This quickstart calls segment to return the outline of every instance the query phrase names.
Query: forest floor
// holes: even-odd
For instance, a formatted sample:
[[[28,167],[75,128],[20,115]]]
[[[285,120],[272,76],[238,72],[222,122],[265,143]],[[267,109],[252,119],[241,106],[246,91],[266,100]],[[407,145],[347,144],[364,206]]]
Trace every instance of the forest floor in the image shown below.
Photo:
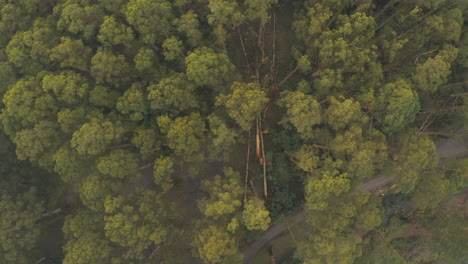
[[[244,255],[244,264],[254,264],[254,261],[259,252],[267,246],[271,244],[273,240],[277,239],[286,233],[288,226],[283,220],[277,224],[269,228],[262,236],[243,251]],[[456,137],[452,138],[444,139],[437,143],[437,152],[440,157],[446,159],[457,159],[465,157],[468,153],[468,149],[463,142],[463,137]],[[393,182],[394,176],[379,175],[362,184],[361,188],[365,190],[373,190],[381,188]],[[304,212],[300,211],[292,218],[293,220],[288,224],[293,225],[302,222],[305,218]]]

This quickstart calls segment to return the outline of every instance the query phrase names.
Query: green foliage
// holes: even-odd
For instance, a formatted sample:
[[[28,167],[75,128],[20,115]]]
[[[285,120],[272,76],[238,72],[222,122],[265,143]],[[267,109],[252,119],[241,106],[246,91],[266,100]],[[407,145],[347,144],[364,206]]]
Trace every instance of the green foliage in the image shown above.
[[[57,27],[63,30],[67,30],[71,33],[76,34],[81,34],[85,39],[89,39],[94,38],[98,30],[99,24],[100,26],[102,22],[104,17],[104,10],[98,5],[91,5],[85,1],[68,0],[62,5],[60,5],[54,8],[54,13],[60,16],[60,18],[57,23]]]
[[[172,121],[168,116],[161,116],[157,118],[157,121],[161,131],[166,135],[168,146],[173,149],[175,154],[182,157],[188,161],[192,160],[196,160],[200,158],[200,151],[204,138],[205,128],[205,124],[199,113],[193,113],[188,116],[179,117]]]
[[[434,92],[438,89],[438,87],[446,83],[448,77],[451,72],[450,68],[452,63],[457,57],[458,53],[458,49],[452,46],[448,46],[445,50],[440,51],[438,55],[433,58],[429,58],[427,61],[422,64],[419,64],[413,77],[413,81],[416,88],[423,91]]]
[[[146,70],[151,68],[154,66],[155,54],[153,50],[152,49],[144,48],[140,48],[134,58],[135,68],[140,71]]]
[[[463,30],[468,8],[463,0],[361,1],[339,0],[278,1],[274,0],[49,0],[0,0],[0,263],[22,264],[44,262],[133,264],[146,263],[241,263],[244,246],[271,225],[271,218],[302,208],[305,214],[305,232],[298,236],[296,258],[305,263],[378,263],[399,261],[396,251],[408,262],[454,263],[464,259],[463,216],[450,212],[446,196],[467,186],[466,162],[438,162],[434,139],[424,134],[459,132],[466,110],[460,111],[466,98],[467,35]],[[401,213],[409,204],[386,205],[385,215],[400,219],[397,228],[393,222],[377,231],[381,220],[381,197],[390,194],[395,201],[404,198],[425,211]],[[262,187],[261,166],[266,164],[268,196],[264,202],[253,196]],[[224,175],[215,177],[222,167],[246,170],[249,177],[244,191],[242,176],[227,168]],[[262,142],[251,134],[255,119],[261,124]],[[63,228],[65,242],[57,231],[63,215],[67,215]],[[424,226],[427,231],[412,232],[411,226]],[[445,200],[444,207],[426,211]],[[251,199],[242,203],[243,192]],[[371,190],[379,195],[366,194],[363,189]],[[171,202],[179,205],[176,212]],[[14,142],[10,144],[4,134]]]
[[[352,99],[353,98],[348,99],[341,97],[331,97],[330,101],[330,105],[325,114],[327,122],[333,129],[338,131],[343,129],[349,125],[353,123],[359,123],[364,124],[368,121],[368,117],[362,112],[360,104]]]
[[[63,227],[63,231],[65,235],[66,243],[63,248],[65,255],[62,263],[69,264],[75,263],[80,264],[102,262],[108,260],[111,250],[111,244],[103,236],[101,231],[103,224],[102,217],[86,210],[80,210],[78,214],[74,215],[70,215],[66,217]]]
[[[193,244],[197,249],[199,255],[203,262],[207,264],[214,263],[229,263],[238,264],[242,263],[243,257],[242,253],[238,250],[235,239],[232,235],[223,228],[215,225],[204,225],[200,224],[199,230],[196,232]]]
[[[126,62],[126,58],[120,54],[113,54],[115,53],[105,49],[99,49],[97,53],[92,57],[91,62],[91,73],[94,78],[98,84],[108,83],[113,85],[118,86],[122,85],[129,77],[130,65]]]
[[[428,169],[433,168],[437,165],[438,159],[434,142],[426,135],[422,135],[413,130],[409,130],[399,137],[398,144],[400,147],[400,151],[394,154],[393,159],[395,161],[395,169],[398,174],[398,180],[400,184],[399,188],[403,193],[407,193],[413,191],[421,173],[421,169]]]
[[[97,106],[105,107],[109,108],[113,108],[117,100],[117,98],[121,95],[116,91],[112,90],[105,86],[99,85],[97,85],[90,91],[89,96],[89,101],[93,104]]]
[[[178,19],[175,22],[178,31],[185,34],[187,38],[190,45],[194,46],[198,46],[199,42],[200,44],[202,40],[202,34],[199,29],[199,25],[200,23],[198,17],[198,16],[193,10],[189,10],[188,12],[184,14]]]
[[[170,157],[160,157],[156,159],[155,158],[153,168],[154,182],[163,188],[164,191],[166,191],[173,187],[174,183],[173,182],[172,177],[175,171],[174,167],[174,163],[175,163],[174,159]]]
[[[37,162],[40,166],[49,167],[52,163],[52,156],[61,144],[63,139],[57,124],[49,121],[40,121],[31,129],[26,129],[22,130],[16,134],[14,141],[17,147],[16,152],[19,159],[23,160],[28,159],[33,162]]]
[[[182,44],[182,41],[173,36],[165,40],[162,45],[163,51],[164,56],[167,61],[176,61],[180,60],[184,58],[184,48]]]
[[[124,114],[129,115],[130,119],[138,121],[144,119],[145,115],[148,110],[148,104],[146,100],[146,95],[142,86],[140,83],[133,83],[130,89],[126,90],[124,94],[118,98],[116,106],[117,110]]]
[[[226,53],[218,53],[208,47],[197,48],[197,49],[189,54],[185,59],[185,63],[187,67],[186,71],[188,80],[192,81],[199,86],[207,85],[218,90],[221,85],[230,79],[231,75],[235,68],[233,64],[231,63]]]
[[[119,121],[114,123],[108,120],[93,119],[91,122],[86,123],[81,126],[79,130],[74,133],[71,142],[71,146],[77,150],[81,154],[85,154],[94,155],[99,154],[105,151],[107,147],[109,147],[113,144],[118,143],[121,139],[126,130]]]
[[[27,263],[26,257],[29,251],[34,248],[39,238],[40,233],[40,229],[36,222],[41,216],[44,210],[43,203],[38,201],[37,192],[33,187],[29,191],[13,196],[8,194],[2,190],[0,204],[0,213],[2,216],[0,219],[0,250],[2,263]]]
[[[183,73],[177,73],[161,80],[156,84],[151,85],[147,88],[148,92],[148,99],[150,102],[151,109],[156,110],[171,111],[169,112],[178,111],[183,111],[198,106],[197,100],[193,93],[195,87],[187,79]]]
[[[106,16],[104,20],[100,27],[99,33],[96,38],[102,43],[107,46],[113,46],[121,44],[129,45],[134,38],[133,34],[133,30],[129,27],[123,24],[118,22],[115,17],[111,16]]]
[[[83,181],[79,189],[80,194],[80,198],[84,205],[85,205],[90,209],[101,213],[104,209],[104,202],[107,196],[112,194],[116,192],[121,185],[114,177],[114,179],[100,174],[92,174],[87,176]]]
[[[216,105],[219,106],[225,106],[227,112],[230,117],[236,121],[243,130],[250,130],[253,125],[253,121],[256,120],[258,114],[262,111],[269,100],[266,93],[255,83],[243,83],[235,82],[230,86],[231,94],[217,96]]]
[[[277,3],[277,0],[269,0],[265,1],[259,0],[246,0],[244,4],[246,7],[247,5],[246,15],[249,20],[260,19],[262,23],[266,23],[269,18],[268,14],[269,9],[275,4]]]
[[[203,199],[199,201],[199,208],[204,215],[216,219],[230,215],[236,212],[241,205],[241,200],[242,189],[240,183],[240,175],[231,168],[226,168],[224,172],[225,177],[223,177],[216,175],[213,180],[209,181],[207,180],[203,182],[203,188],[209,195],[209,199]]]
[[[89,166],[90,163],[86,156],[79,154],[75,149],[71,148],[69,144],[65,144],[58,149],[53,155],[53,159],[55,163],[54,167],[54,171],[59,174],[64,182],[78,183],[81,179],[88,171]]]
[[[154,129],[149,129],[142,127],[138,127],[138,128],[134,130],[134,134],[132,139],[132,143],[138,148],[140,153],[143,154],[151,154],[155,152],[160,149],[161,140],[160,135],[158,135]]]
[[[376,111],[375,115],[377,122],[385,133],[392,133],[400,131],[415,120],[415,115],[420,109],[418,96],[416,92],[414,92],[406,81],[401,79],[395,82],[386,84],[381,91],[375,106]]]
[[[342,165],[341,160],[336,162],[332,163],[334,168],[329,168],[332,170],[327,170],[321,171],[313,176],[308,178],[305,188],[305,197],[306,203],[305,205],[308,210],[315,210],[322,211],[326,209],[328,205],[327,202],[328,198],[333,195],[339,195],[346,192],[350,190],[350,179],[348,178],[346,173],[340,173],[339,170]]]
[[[150,0],[130,0],[127,5],[125,11],[125,15],[129,24],[133,26],[142,36],[143,42],[150,44],[156,42],[162,42],[163,38],[168,36],[172,28],[171,24],[173,17],[172,8],[170,2],[163,0],[158,0],[154,1]]]
[[[109,176],[117,178],[123,178],[132,174],[134,174],[136,169],[138,165],[138,161],[134,153],[126,150],[120,149],[114,149],[108,154],[100,157],[97,161],[96,166],[99,171],[103,174],[109,175]]]
[[[229,127],[220,116],[213,114],[208,117],[209,124],[210,130],[214,136],[213,141],[214,146],[227,150],[234,144],[236,143],[239,136],[235,129]]]
[[[132,195],[112,197],[108,196],[105,201],[105,206],[104,227],[106,234],[110,241],[126,247],[131,247],[134,252],[130,253],[139,259],[142,255],[143,251],[155,244],[158,245],[167,242],[174,234],[174,228],[171,223],[171,213],[168,207],[172,206],[164,203],[161,196],[152,191],[146,190],[140,190],[139,192]]]
[[[89,81],[82,75],[76,73],[72,71],[64,71],[57,75],[46,75],[42,80],[42,88],[45,92],[49,92],[53,93],[58,100],[64,102],[68,104],[76,104],[80,102],[87,94],[90,87]]]
[[[244,206],[244,224],[248,230],[260,230],[264,231],[267,230],[271,222],[270,213],[265,207],[265,205],[263,201],[257,198],[254,198],[247,201]]]
[[[92,49],[84,44],[82,40],[78,39],[78,41],[68,37],[61,37],[61,44],[58,45],[51,50],[50,59],[55,62],[59,63],[61,68],[65,68],[69,67],[77,69],[81,71],[87,71],[89,67],[90,62],[92,55]]]
[[[305,94],[299,91],[293,92],[286,91],[281,94],[282,97],[279,102],[282,105],[286,107],[287,111],[287,120],[293,124],[296,128],[299,133],[305,138],[311,137],[313,130],[313,126],[320,124],[322,120],[321,111],[321,106],[313,96]]]
[[[40,18],[35,20],[33,27],[29,30],[16,33],[12,38],[6,47],[6,54],[8,59],[16,68],[20,73],[33,75],[50,66],[50,57],[52,50],[59,41],[57,33],[54,28],[52,21]]]
[[[211,12],[208,16],[208,22],[213,26],[232,28],[241,24],[244,19],[244,15],[243,15],[237,2],[228,1],[224,0],[209,0],[208,6]]]

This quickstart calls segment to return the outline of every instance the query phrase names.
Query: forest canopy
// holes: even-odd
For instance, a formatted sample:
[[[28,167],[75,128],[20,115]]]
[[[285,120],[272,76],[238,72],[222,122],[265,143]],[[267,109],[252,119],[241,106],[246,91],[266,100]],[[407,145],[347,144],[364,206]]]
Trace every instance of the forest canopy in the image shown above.
[[[461,0],[125,0],[0,0],[0,264],[89,264],[203,263],[208,264],[265,263],[258,253],[269,248],[270,261],[278,263],[335,264],[362,263],[466,263],[468,254],[467,190],[468,82],[468,1]],[[290,232],[293,241],[273,250],[273,240]],[[294,237],[287,222],[293,218],[300,236]]]

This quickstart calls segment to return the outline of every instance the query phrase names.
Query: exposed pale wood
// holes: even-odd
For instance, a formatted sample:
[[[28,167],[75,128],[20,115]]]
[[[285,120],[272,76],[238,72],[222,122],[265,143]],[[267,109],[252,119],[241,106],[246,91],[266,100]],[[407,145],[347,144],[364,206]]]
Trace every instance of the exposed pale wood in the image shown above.
[[[244,204],[246,203],[247,191],[246,193],[247,188],[249,168],[250,152],[251,133],[251,132],[249,129],[248,136],[248,142],[247,151],[246,164],[246,168],[244,184]]]

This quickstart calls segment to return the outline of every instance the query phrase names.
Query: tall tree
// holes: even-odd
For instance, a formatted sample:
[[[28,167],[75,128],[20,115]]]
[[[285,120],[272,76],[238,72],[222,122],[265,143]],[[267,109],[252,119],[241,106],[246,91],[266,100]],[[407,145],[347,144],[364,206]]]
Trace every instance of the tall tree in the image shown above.
[[[221,95],[217,97],[216,104],[218,106],[225,106],[227,112],[230,117],[236,121],[243,130],[250,130],[253,125],[253,121],[256,120],[257,116],[264,108],[269,100],[265,91],[263,91],[259,85],[255,83],[244,83],[234,82],[230,88],[231,92],[226,95]]]

